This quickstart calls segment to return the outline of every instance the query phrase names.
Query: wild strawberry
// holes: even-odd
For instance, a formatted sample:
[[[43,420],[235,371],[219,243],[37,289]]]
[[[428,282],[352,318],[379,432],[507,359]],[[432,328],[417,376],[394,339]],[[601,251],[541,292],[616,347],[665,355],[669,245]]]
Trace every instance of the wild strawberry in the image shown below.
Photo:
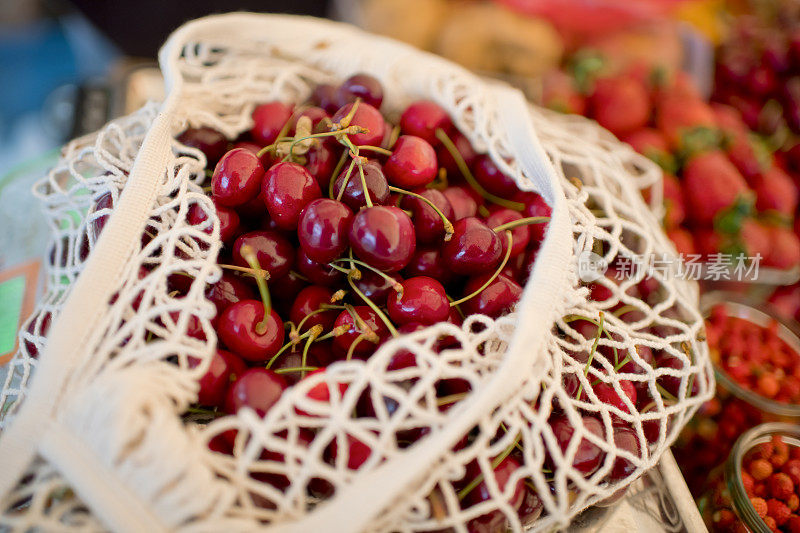
[[[693,239],[691,233],[679,227],[666,230],[668,238],[673,242],[679,254],[685,256],[692,255],[696,253]]]
[[[778,526],[783,525],[789,518],[791,512],[785,503],[773,498],[767,500],[768,511],[767,515],[773,518]]]
[[[732,208],[745,205],[752,200],[752,193],[741,175],[723,153],[719,151],[713,151],[695,156],[689,160],[684,169],[683,175],[684,193],[687,202],[688,212],[695,221],[702,224],[712,224],[717,216]]]
[[[800,496],[797,494],[791,494],[786,500],[787,507],[792,511],[797,511],[800,506]]]
[[[790,217],[793,216],[798,204],[798,192],[793,181],[788,174],[775,165],[761,175],[754,181],[754,187],[757,197],[756,205],[759,211],[767,211],[771,210]]]
[[[764,517],[768,514],[768,509],[767,502],[763,498],[757,497],[751,497],[750,501],[759,517]]]
[[[764,459],[756,459],[750,463],[748,470],[750,474],[754,479],[758,481],[762,481],[768,478],[772,474],[773,470],[771,463]]]
[[[545,73],[542,77],[542,98],[541,102],[544,107],[560,112],[565,113],[585,115],[586,111],[586,101],[583,95],[581,95],[575,87],[573,78],[567,74],[556,68]]]
[[[650,116],[650,103],[646,89],[634,79],[620,76],[618,77],[598,79],[595,83],[594,90],[590,97],[591,116],[601,125],[619,137],[631,132],[646,125]]]
[[[776,521],[772,516],[767,516],[762,519],[767,526],[771,531],[778,532],[778,526]]]
[[[789,476],[789,477],[795,485],[800,486],[800,459],[792,458],[785,463],[781,468],[781,471]]]
[[[768,398],[774,398],[780,390],[780,385],[773,374],[764,373],[758,378],[757,385],[757,391],[762,395]]]
[[[795,514],[791,516],[787,523],[787,528],[790,533],[800,533],[800,516]]]
[[[747,494],[750,496],[754,488],[754,480],[751,475],[744,471],[743,470],[741,481],[742,479],[742,484]]]
[[[763,262],[764,266],[769,266],[784,270],[792,268],[800,263],[800,241],[797,236],[791,229],[779,226],[770,226],[770,253],[765,256]]]
[[[793,493],[794,485],[790,477],[784,473],[777,472],[770,476],[768,480],[769,491],[773,498],[786,501]]]

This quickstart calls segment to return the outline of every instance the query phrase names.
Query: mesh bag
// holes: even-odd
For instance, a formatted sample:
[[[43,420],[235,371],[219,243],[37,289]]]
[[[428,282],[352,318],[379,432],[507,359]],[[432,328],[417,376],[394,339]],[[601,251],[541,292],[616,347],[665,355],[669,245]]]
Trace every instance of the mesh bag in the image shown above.
[[[37,187],[53,229],[47,291],[26,327],[0,398],[0,494],[3,500],[0,527],[15,530],[141,530],[242,531],[263,528],[284,531],[468,531],[478,527],[544,530],[566,525],[581,509],[610,498],[654,465],[692,414],[714,392],[696,286],[659,269],[617,279],[610,274],[582,283],[577,259],[594,250],[618,271],[633,257],[675,253],[639,192],[660,183],[656,167],[589,121],[532,108],[514,89],[482,80],[444,60],[337,23],[289,16],[232,14],[190,22],[171,37],[159,55],[170,93],[162,106],[149,105],[66,147],[60,162]],[[215,348],[214,307],[203,295],[207,285],[219,279],[219,222],[203,189],[205,156],[174,139],[186,127],[210,126],[233,138],[250,127],[254,105],[272,99],[301,103],[317,83],[339,80],[358,70],[374,74],[388,89],[383,109],[391,115],[416,98],[432,99],[447,110],[462,133],[525,190],[538,191],[554,210],[532,274],[515,312],[496,319],[473,314],[459,327],[445,322],[386,342],[368,361],[341,361],[289,388],[263,419],[247,408],[203,425],[185,416]],[[587,442],[603,449],[602,465],[589,477],[575,466]],[[446,410],[438,404],[437,385],[457,379],[468,393]],[[512,447],[522,459],[506,481],[491,473]],[[482,479],[487,500],[458,499],[465,479]],[[416,366],[390,371],[389,360],[402,349],[415,355]],[[169,294],[168,279],[187,273],[193,280],[182,297]],[[209,213],[210,233],[186,220],[193,204]],[[617,443],[614,430],[627,424],[636,441],[634,448]],[[233,441],[233,455],[213,452],[208,445],[223,436]],[[354,442],[369,451],[357,469],[347,457]],[[621,402],[607,402],[595,393],[597,382],[605,382]],[[621,385],[632,382],[646,402],[631,403]],[[371,416],[351,416],[359,401],[371,403]],[[185,334],[192,320],[204,331],[205,340]],[[631,467],[624,477],[610,475],[622,460]],[[589,323],[601,324],[604,334],[585,335]],[[562,421],[560,437],[552,424],[555,411]],[[527,485],[526,502],[518,502],[520,484]],[[326,387],[328,402],[309,391]],[[571,428],[572,439],[563,441],[563,427]]]

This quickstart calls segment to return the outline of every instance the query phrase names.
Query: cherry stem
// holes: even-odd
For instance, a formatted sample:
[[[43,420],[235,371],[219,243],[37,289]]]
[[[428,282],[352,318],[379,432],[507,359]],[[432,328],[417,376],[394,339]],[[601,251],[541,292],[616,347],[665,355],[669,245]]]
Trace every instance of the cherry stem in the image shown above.
[[[392,156],[392,151],[385,149],[381,147],[368,145],[358,145],[356,148],[359,150],[364,150],[377,152],[382,154]]]
[[[469,395],[469,393],[465,392],[463,393],[457,393],[442,397],[437,399],[437,406],[442,406],[452,404],[457,402],[463,399]]]
[[[677,402],[677,398],[666,390],[662,385],[656,383],[656,387],[660,394],[667,399],[673,402]]]
[[[522,203],[502,198],[488,192],[477,182],[463,158],[453,142],[445,132],[441,128],[437,128],[435,135],[443,144],[453,158],[462,174],[470,186],[484,198],[492,202],[516,211],[521,211],[526,207]]]
[[[340,258],[332,261],[330,263],[343,262],[347,262],[358,265],[372,271],[373,272],[382,277],[391,284],[393,289],[402,295],[403,291],[403,286],[398,281],[382,271],[360,260],[349,258]]]
[[[500,275],[506,264],[510,256],[513,239],[510,231],[506,229],[506,235],[508,240],[508,244],[504,258],[498,268],[493,274],[480,288],[466,296],[458,300],[449,302],[451,307],[459,305],[480,294],[484,290]]]
[[[355,114],[357,109],[361,102],[361,98],[357,97],[353,103],[352,107],[346,116],[341,119],[338,123],[332,123],[330,127],[332,131],[335,131],[344,128],[348,127]]]
[[[193,414],[205,415],[209,416],[216,417],[224,416],[224,413],[221,413],[215,410],[197,407],[189,407],[186,409],[186,413]]]
[[[328,197],[332,199],[334,196],[334,187],[336,179],[341,171],[347,159],[348,153],[347,151],[343,151],[331,176],[329,183]]]
[[[348,183],[352,173],[354,167],[356,163],[356,159],[353,159],[346,173],[343,181],[336,198],[337,201],[341,202],[345,189]],[[333,182],[334,178],[332,176],[331,181]]]
[[[529,217],[523,218],[505,223],[497,226],[493,228],[495,232],[498,232],[506,230],[510,230],[521,226],[535,224],[544,223],[550,220],[550,217],[540,216],[535,217]]]
[[[318,367],[308,366],[303,365],[303,366],[298,367],[284,368],[273,371],[277,374],[282,374],[294,372],[302,372],[301,377],[303,376],[306,371],[313,371],[318,370]]]
[[[347,292],[344,289],[340,289],[333,293],[333,294],[330,299],[330,303],[332,304],[336,302],[340,301],[346,296]]]
[[[491,465],[493,470],[498,467],[503,460],[510,454],[517,445],[520,439],[521,434],[518,434],[512,443],[496,457],[492,461]],[[484,478],[484,474],[481,472],[465,487],[457,494],[459,501],[464,498],[482,482]]]
[[[308,278],[301,274],[293,270],[290,270],[289,273],[290,274],[305,282],[311,282]]]
[[[266,280],[270,279],[269,272],[260,268],[255,269],[251,268],[236,266],[238,265],[218,264],[222,268],[242,272],[246,274],[255,278],[260,278]]]
[[[264,316],[262,320],[254,326],[256,334],[262,334],[266,331],[266,327],[271,315],[272,308],[270,295],[265,278],[260,277],[256,277],[256,281],[264,308]],[[250,245],[245,244],[241,247],[240,254],[251,267],[254,270],[261,271],[260,265],[253,249]]]
[[[339,130],[317,133],[297,138],[289,138],[293,139],[289,147],[289,151],[282,161],[286,161],[291,159],[295,145],[305,140],[333,136],[340,137],[347,134],[357,134],[366,132],[365,128],[353,125],[345,127]]]
[[[379,338],[375,332],[369,327],[355,310],[353,306],[349,304],[344,304],[345,309],[350,315],[354,323],[358,330],[369,337],[368,340],[377,344]]]
[[[343,273],[352,278],[357,280],[361,279],[361,272],[357,269],[353,267],[349,269],[333,264],[329,263],[328,266],[335,270]]]
[[[350,326],[346,324],[336,327],[331,331],[324,335],[316,338],[315,341],[320,341],[329,339],[334,338],[348,332],[350,328]]]
[[[599,311],[599,319],[598,330],[595,336],[593,344],[587,362],[584,367],[584,376],[588,376],[590,366],[591,366],[601,336],[604,330],[604,311]],[[576,399],[580,399],[583,389],[583,383],[581,383],[576,394]]]
[[[563,320],[568,323],[578,320],[585,320],[599,327],[601,323],[597,320],[593,319],[579,315],[568,315],[563,318]],[[603,333],[605,334],[608,339],[614,341],[613,337],[611,335],[607,330],[603,329]],[[611,347],[615,355],[615,361],[618,361],[618,352],[616,347]]]
[[[349,361],[351,360],[354,353],[356,347],[362,340],[367,339],[367,333],[360,333],[354,340],[349,347],[346,356],[346,360]]]
[[[389,186],[389,190],[393,192],[414,197],[419,199],[424,202],[432,208],[442,220],[445,233],[444,240],[449,241],[452,237],[454,230],[453,224],[449,220],[437,206],[432,202],[430,200],[419,194],[393,186]]]
[[[391,150],[400,136],[401,129],[399,125],[395,125],[390,133],[389,139],[387,145],[387,149]]]
[[[367,208],[373,207],[373,205],[368,189],[364,172],[363,167],[363,163],[362,165],[359,161],[358,166],[362,188],[364,195]]]
[[[629,312],[639,310],[636,306],[628,304],[614,311],[613,314],[614,316],[619,317]]]
[[[372,300],[365,295],[355,284],[352,278],[348,276],[348,281],[354,291],[360,298],[364,300],[367,304],[378,316],[382,320],[389,330],[393,337],[398,337],[399,333],[389,319]]]
[[[260,159],[264,153],[268,151],[273,150],[277,147],[278,143],[283,140],[287,140],[286,135],[290,128],[293,116],[289,116],[291,117],[284,123],[279,131],[277,136],[275,142],[260,149],[257,153],[257,157]]]
[[[306,368],[307,366],[307,359],[308,351],[311,345],[319,336],[322,332],[323,329],[321,325],[317,325],[319,329],[312,328],[308,331],[313,332],[308,338],[303,349],[301,360],[301,367]],[[301,379],[305,377],[305,369],[301,373]]]
[[[278,351],[268,362],[265,368],[269,369],[282,353],[286,351],[287,349],[292,348],[298,344],[300,340],[311,337],[315,338],[320,335],[323,329],[321,325],[317,324],[306,332],[285,344]]]
[[[326,312],[331,310],[325,309],[321,307],[309,313],[300,321],[296,327],[297,331],[301,331],[302,327],[307,320],[312,317],[321,313]]]

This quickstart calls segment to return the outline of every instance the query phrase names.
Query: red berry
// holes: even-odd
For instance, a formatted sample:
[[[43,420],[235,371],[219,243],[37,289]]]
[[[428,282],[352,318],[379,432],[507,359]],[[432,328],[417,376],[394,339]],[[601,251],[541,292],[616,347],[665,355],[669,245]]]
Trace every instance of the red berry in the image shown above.
[[[401,130],[405,134],[413,135],[422,138],[435,147],[439,142],[435,135],[437,129],[443,129],[448,136],[453,125],[447,112],[439,105],[431,101],[419,101],[411,104],[407,107],[401,116],[400,121]]]
[[[768,478],[773,472],[773,468],[771,464],[767,460],[761,459],[757,459],[750,463],[748,470],[750,474],[754,479],[758,481],[762,481]]]
[[[431,182],[436,176],[438,165],[435,151],[431,145],[422,138],[411,135],[402,135],[393,146],[392,154],[385,163],[384,168],[387,178],[392,185],[406,189],[412,189],[424,186]]]

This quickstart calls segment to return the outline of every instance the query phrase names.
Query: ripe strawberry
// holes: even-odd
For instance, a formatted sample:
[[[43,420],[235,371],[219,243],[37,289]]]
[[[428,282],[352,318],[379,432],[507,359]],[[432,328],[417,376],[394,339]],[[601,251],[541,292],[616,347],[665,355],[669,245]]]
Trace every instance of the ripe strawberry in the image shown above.
[[[674,244],[679,254],[685,256],[692,255],[696,253],[694,242],[691,233],[680,227],[665,230],[668,237]]]
[[[798,204],[798,191],[790,176],[785,172],[776,166],[772,166],[771,168],[759,176],[754,181],[754,186],[757,197],[756,205],[759,211],[774,210],[781,214],[789,217],[793,216]]]
[[[663,194],[665,209],[664,226],[668,229],[674,228],[680,225],[685,218],[685,212],[684,201],[680,183],[676,177],[670,174],[665,173],[663,177]]]
[[[657,126],[665,136],[674,150],[680,150],[697,152],[712,148],[718,143],[718,133],[714,115],[707,103],[699,99],[687,99],[679,94],[671,93],[666,93],[659,100],[657,108],[656,121]]]
[[[714,114],[717,126],[728,135],[739,136],[744,135],[748,135],[750,131],[742,119],[741,114],[738,110],[728,105],[718,103],[714,102],[709,105]]]
[[[770,249],[763,262],[764,265],[774,267],[780,269],[789,269],[800,264],[800,241],[797,236],[791,229],[779,226],[769,226],[770,238]]]
[[[793,512],[798,510],[800,507],[800,496],[795,493],[790,495],[786,500],[787,507]]]
[[[578,92],[574,85],[572,77],[562,71],[557,69],[553,69],[545,73],[542,77],[542,105],[548,108],[559,112],[566,113],[585,115],[586,111],[586,98]]]
[[[755,497],[751,497],[750,501],[758,516],[762,518],[766,516],[768,512],[768,508],[767,503],[763,498]]]
[[[667,140],[661,132],[652,128],[641,128],[623,137],[622,140],[633,147],[637,152],[642,154],[658,164],[665,172],[674,173],[677,169],[674,157],[670,152]]]
[[[619,137],[645,126],[650,118],[650,103],[646,89],[635,80],[628,77],[615,77],[598,79],[595,83],[594,90],[589,99],[592,117],[601,125]]]
[[[759,254],[763,258],[770,252],[770,232],[767,226],[756,220],[751,218],[747,218],[741,223],[741,227],[739,233],[739,240],[741,245],[741,249],[747,257],[754,257]]]
[[[792,286],[786,286],[780,287],[770,296],[769,301],[773,308],[787,318],[794,318],[800,321],[800,284],[796,284]]]
[[[781,471],[789,476],[793,483],[800,486],[800,459],[790,459],[781,467]]]
[[[711,224],[720,213],[737,205],[749,204],[752,200],[752,192],[739,172],[721,151],[713,151],[694,156],[685,165],[683,175],[683,189],[690,215],[696,223]]]
[[[754,479],[758,481],[762,481],[768,478],[773,472],[773,468],[770,462],[764,459],[757,459],[751,462],[748,469],[750,474]]]
[[[694,247],[696,252],[704,256],[720,252],[722,245],[722,238],[718,233],[708,228],[699,228],[694,231]]]

